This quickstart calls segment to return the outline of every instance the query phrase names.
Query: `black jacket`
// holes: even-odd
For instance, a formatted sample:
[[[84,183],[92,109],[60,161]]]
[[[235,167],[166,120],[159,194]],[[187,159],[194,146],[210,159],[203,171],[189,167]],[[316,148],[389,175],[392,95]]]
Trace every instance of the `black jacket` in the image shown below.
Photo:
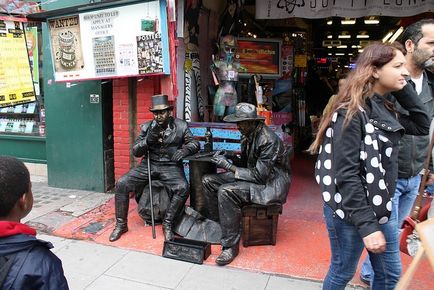
[[[360,114],[356,114],[347,127],[343,127],[344,120],[346,111],[340,109],[333,131],[333,150],[338,154],[334,154],[335,178],[336,176],[337,190],[341,193],[342,199],[342,206],[349,215],[349,222],[353,223],[357,228],[361,236],[364,237],[381,229],[372,209],[367,200],[362,178],[361,176],[363,172],[360,166],[360,147],[363,136],[362,121]],[[387,145],[393,148],[388,164],[381,164],[386,173],[385,179],[389,194],[393,195],[395,188],[395,182],[398,175],[398,143],[405,130],[407,134],[423,135],[428,134],[429,130],[430,121],[422,104],[418,98],[414,95],[409,96],[406,92],[407,88],[401,92],[396,94],[396,98],[400,104],[411,113],[408,115],[399,115],[397,120],[395,112],[388,110],[385,106],[385,101],[383,97],[376,95],[369,101],[366,109],[370,123],[386,137],[389,139],[389,144],[377,144],[380,146]],[[390,94],[387,99],[392,102],[395,101]],[[380,148],[381,153],[386,148]]]
[[[63,271],[62,264],[59,258],[49,250],[53,247],[51,243],[37,239],[35,236],[26,234],[18,234],[5,237],[0,237],[0,256],[7,256],[16,253],[14,261],[3,284],[2,290],[64,290],[69,289]]]
[[[146,156],[148,149],[150,153],[150,159],[153,161],[162,162],[166,164],[176,164],[177,162],[170,161],[176,150],[183,148],[191,155],[199,151],[200,147],[199,143],[194,137],[188,127],[188,123],[183,120],[175,118],[171,118],[169,122],[169,126],[167,131],[158,142],[154,144],[148,144],[148,135],[150,127],[153,121],[145,122],[141,127],[141,131],[133,146],[132,152],[135,157],[139,157]],[[146,162],[143,159],[142,162]]]
[[[409,178],[417,175],[422,170],[426,152],[430,142],[430,139],[428,135],[424,136],[415,136],[406,133],[400,141],[398,164],[398,178]],[[424,82],[426,82],[431,91],[431,96],[426,97],[421,100],[424,105],[430,119],[431,120],[434,116],[434,75],[428,71],[424,71]],[[400,113],[404,114],[408,114],[407,111],[399,106],[397,106]],[[410,85],[408,90],[415,94],[417,93]]]
[[[289,157],[289,152],[285,150],[283,143],[279,137],[267,126],[260,122],[252,135],[247,138],[243,136],[241,142],[241,161],[236,161],[237,168],[235,175],[236,181],[247,181],[250,185],[250,195],[252,203],[265,205],[274,202],[286,202],[291,180],[290,176]]]

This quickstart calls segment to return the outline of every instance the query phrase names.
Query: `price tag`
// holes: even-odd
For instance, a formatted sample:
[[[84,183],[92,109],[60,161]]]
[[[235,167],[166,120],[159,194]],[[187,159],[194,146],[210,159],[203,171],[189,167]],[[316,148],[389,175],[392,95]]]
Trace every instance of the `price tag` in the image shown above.
[[[7,121],[0,121],[0,132],[4,132],[6,131]]]
[[[27,122],[25,128],[24,133],[25,133],[29,134],[33,132],[34,123],[32,120],[31,122]]]
[[[30,103],[28,106],[26,113],[31,114],[33,114],[35,111],[36,104],[34,103]]]
[[[14,108],[14,113],[21,113],[22,111],[22,107],[24,106],[20,105],[16,105]]]
[[[234,79],[235,77],[235,71],[231,70],[229,70],[228,73],[228,78],[230,79]]]
[[[15,132],[20,132],[20,123],[22,122],[18,121],[16,121],[13,123],[12,130],[10,131]]]

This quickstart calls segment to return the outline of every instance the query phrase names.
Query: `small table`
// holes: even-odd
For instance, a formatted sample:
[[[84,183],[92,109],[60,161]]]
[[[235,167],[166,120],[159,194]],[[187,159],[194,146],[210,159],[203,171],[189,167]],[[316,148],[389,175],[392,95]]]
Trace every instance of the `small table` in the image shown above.
[[[204,190],[202,184],[202,179],[203,175],[208,174],[217,173],[217,166],[211,161],[212,155],[203,157],[199,157],[204,154],[204,152],[200,152],[193,155],[184,158],[184,160],[188,160],[190,169],[189,173],[190,183],[190,205],[197,211],[204,216],[207,217],[206,206],[205,201]]]

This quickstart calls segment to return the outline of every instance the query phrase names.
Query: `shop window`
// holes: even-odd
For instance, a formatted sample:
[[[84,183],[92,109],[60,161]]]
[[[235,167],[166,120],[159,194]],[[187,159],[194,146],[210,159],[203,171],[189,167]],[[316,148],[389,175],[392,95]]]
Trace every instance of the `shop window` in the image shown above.
[[[0,134],[19,135],[45,136],[45,114],[43,96],[43,92],[40,87],[42,75],[41,71],[42,67],[42,43],[41,45],[42,38],[41,27],[40,23],[34,23],[28,22],[26,23],[21,23],[23,29],[24,28],[27,47],[28,60],[31,72],[31,77],[33,82],[34,96],[34,101],[26,102],[10,106],[0,106]],[[17,80],[16,76],[7,76],[7,68],[0,66],[0,73],[3,71],[5,78],[3,78],[5,91],[15,87],[19,92],[20,84],[14,86],[9,82]],[[0,48],[3,51],[8,50],[8,54],[13,54],[13,46],[5,46]],[[10,32],[9,27],[5,24],[2,29],[6,32]],[[18,56],[17,62],[22,61]],[[9,100],[14,101],[11,97]],[[6,23],[6,21],[1,22]]]

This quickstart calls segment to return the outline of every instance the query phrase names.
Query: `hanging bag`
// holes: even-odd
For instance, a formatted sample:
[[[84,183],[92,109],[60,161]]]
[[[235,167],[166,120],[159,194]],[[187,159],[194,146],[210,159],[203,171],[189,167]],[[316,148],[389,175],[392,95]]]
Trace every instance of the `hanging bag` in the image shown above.
[[[430,174],[429,167],[429,163],[431,156],[434,143],[434,135],[433,133],[427,152],[424,164],[424,169],[419,188],[419,192],[417,197],[413,205],[410,215],[405,218],[401,227],[402,229],[400,240],[400,251],[408,255],[413,256],[415,255],[419,247],[419,238],[415,229],[416,224],[423,221],[427,219],[427,214],[431,203],[428,203],[422,207],[423,201],[425,194],[425,190],[426,184]]]

